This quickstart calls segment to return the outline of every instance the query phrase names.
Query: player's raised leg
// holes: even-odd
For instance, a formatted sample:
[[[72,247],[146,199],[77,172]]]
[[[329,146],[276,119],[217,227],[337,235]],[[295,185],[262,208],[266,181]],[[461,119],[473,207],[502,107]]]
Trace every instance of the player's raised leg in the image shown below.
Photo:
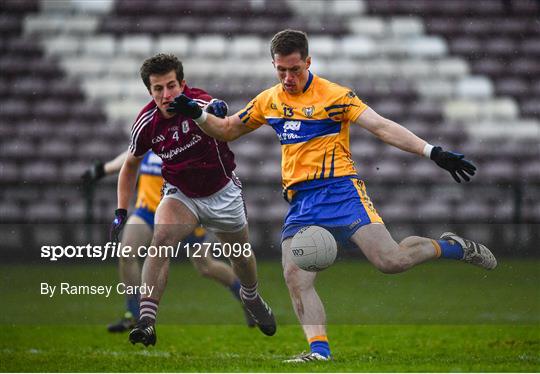
[[[317,272],[308,272],[301,269],[293,262],[289,250],[292,238],[288,238],[282,242],[282,262],[285,281],[287,285],[295,312],[310,346],[310,352],[307,354],[302,354],[285,362],[302,362],[322,360],[327,360],[331,358],[326,329],[326,316],[323,304],[314,287],[314,283]]]
[[[229,258],[234,272],[241,282],[240,293],[241,301],[262,332],[266,335],[273,336],[276,331],[276,325],[275,318],[271,309],[258,293],[258,283],[256,261],[253,249],[251,247],[249,251],[242,251],[240,256],[231,255]],[[249,242],[248,237],[248,228],[247,223],[240,230],[232,232],[219,231],[215,233],[223,244],[229,244],[232,248],[236,245],[241,245],[244,249]],[[241,201],[241,208],[243,213],[243,201]]]
[[[137,325],[131,332],[129,338],[133,344],[140,342],[146,345],[154,345],[156,341],[156,336],[154,327],[159,303],[165,289],[168,277],[169,264],[170,260],[165,254],[154,256],[146,256],[142,272],[142,285],[145,285],[148,292],[141,294],[140,307],[140,316]],[[151,245],[157,248],[168,246],[176,248],[177,244],[192,232],[199,223],[197,218],[187,206],[179,200],[171,198],[164,198],[156,210],[154,233]]]
[[[385,273],[398,273],[406,270],[417,264],[436,258],[446,258],[466,261],[489,270],[495,268],[497,264],[495,257],[485,246],[460,237],[452,233],[444,233],[439,241],[423,237],[415,236],[407,237],[398,244],[393,239],[384,224],[372,223],[361,227],[354,233],[351,239],[361,250],[372,264]]]
[[[119,272],[120,280],[128,286],[134,287],[141,285],[141,272],[137,250],[140,246],[148,246],[152,239],[152,229],[142,218],[133,213],[129,218],[124,229],[121,242],[123,246],[131,249],[126,257],[119,257]],[[126,311],[123,318],[119,321],[108,326],[108,332],[124,332],[134,327],[135,323],[139,317],[139,293],[132,295],[126,295]]]

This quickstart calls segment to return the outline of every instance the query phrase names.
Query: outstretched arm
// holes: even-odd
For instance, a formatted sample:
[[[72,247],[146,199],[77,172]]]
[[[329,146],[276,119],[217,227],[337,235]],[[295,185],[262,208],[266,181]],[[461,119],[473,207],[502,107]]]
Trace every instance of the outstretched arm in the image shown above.
[[[118,173],[121,169],[128,155],[128,149],[117,156],[112,160],[109,161],[104,164],[104,171],[105,175],[109,175]]]
[[[357,118],[356,123],[369,131],[386,143],[406,151],[427,157],[434,161],[438,166],[450,172],[455,181],[460,183],[462,179],[466,181],[470,181],[470,177],[475,174],[476,168],[472,163],[464,159],[464,155],[451,152],[445,151],[439,146],[434,147],[405,128],[397,123],[381,116],[369,107]]]
[[[182,114],[193,119],[206,134],[218,140],[228,142],[236,139],[245,134],[254,130],[243,123],[238,115],[228,116],[230,117],[220,118],[212,114],[202,110],[195,101],[182,94],[175,98],[174,102],[171,103],[168,111]]]
[[[372,109],[368,107],[358,118],[356,121],[357,124],[371,132],[385,143],[392,145],[402,150],[420,155],[423,155],[424,149],[428,143],[414,134],[404,127],[395,122],[381,116]]]

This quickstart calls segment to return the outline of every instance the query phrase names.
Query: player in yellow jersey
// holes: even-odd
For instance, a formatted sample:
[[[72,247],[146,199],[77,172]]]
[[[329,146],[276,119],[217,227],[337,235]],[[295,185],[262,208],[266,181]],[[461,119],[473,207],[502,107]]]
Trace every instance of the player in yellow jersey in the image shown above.
[[[295,311],[310,345],[310,352],[286,361],[291,362],[304,362],[330,359],[331,355],[326,332],[324,307],[314,288],[314,282],[317,274],[301,270],[293,262],[289,254],[291,238],[304,226],[319,225],[331,231],[338,240],[348,239],[383,273],[399,273],[417,264],[440,257],[458,259],[492,270],[498,263],[487,247],[447,232],[438,240],[413,236],[396,243],[387,230],[382,220],[368,197],[364,183],[359,177],[349,151],[349,129],[351,125],[359,125],[383,141],[402,150],[430,158],[439,166],[449,171],[456,181],[469,180],[477,169],[461,155],[434,147],[398,124],[379,115],[360,100],[353,91],[317,76],[309,71],[311,60],[306,33],[294,30],[285,30],[276,34],[271,41],[271,55],[280,83],[260,93],[240,112],[224,119],[199,111],[194,114],[191,99],[179,95],[169,109],[182,113],[190,113],[203,131],[219,140],[231,141],[264,125],[271,125],[276,132],[282,146],[282,177],[285,196],[290,205],[282,232],[282,260],[284,275]]]
[[[150,245],[152,238],[154,226],[154,215],[161,198],[161,189],[163,185],[163,179],[161,175],[161,159],[150,150],[143,158],[139,171],[135,209],[129,218],[125,227],[121,241],[123,245],[133,248]],[[189,258],[200,275],[212,279],[229,288],[232,293],[239,301],[240,282],[229,265],[210,256],[206,257],[198,257],[190,256]],[[93,183],[107,175],[118,174],[127,156],[127,151],[106,163],[97,162],[82,176],[87,183]],[[139,316],[139,295],[126,295],[126,312],[121,320],[108,326],[108,332],[123,332],[133,328]],[[129,256],[119,258],[119,271],[121,281],[130,286],[137,286],[141,284],[141,271],[138,258]],[[188,243],[203,242],[206,235],[206,230],[200,226],[184,241]],[[246,321],[249,327],[255,327],[255,322],[244,309]]]

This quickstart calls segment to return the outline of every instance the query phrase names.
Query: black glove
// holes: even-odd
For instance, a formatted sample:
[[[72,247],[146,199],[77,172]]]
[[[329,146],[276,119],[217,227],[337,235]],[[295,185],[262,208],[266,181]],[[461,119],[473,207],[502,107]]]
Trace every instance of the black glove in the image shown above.
[[[96,182],[105,176],[104,164],[100,161],[95,161],[94,164],[81,175],[81,178],[84,184],[88,185]]]
[[[449,171],[456,182],[461,183],[460,177],[466,181],[470,181],[469,175],[472,176],[475,174],[476,168],[472,163],[464,159],[465,155],[447,151],[443,151],[441,147],[437,146],[432,149],[430,157],[438,166]]]
[[[115,218],[111,225],[110,230],[110,241],[114,243],[115,242],[119,242],[119,237],[122,230],[127,220],[127,210],[125,209],[116,209],[115,212]]]
[[[190,118],[194,119],[199,118],[202,114],[202,110],[197,102],[188,97],[183,94],[181,94],[174,99],[174,101],[170,103],[168,109],[167,107],[167,112],[181,114]]]
[[[215,116],[220,118],[224,118],[227,116],[228,110],[228,106],[226,102],[222,100],[216,99],[212,99],[205,109],[206,112],[215,115]]]

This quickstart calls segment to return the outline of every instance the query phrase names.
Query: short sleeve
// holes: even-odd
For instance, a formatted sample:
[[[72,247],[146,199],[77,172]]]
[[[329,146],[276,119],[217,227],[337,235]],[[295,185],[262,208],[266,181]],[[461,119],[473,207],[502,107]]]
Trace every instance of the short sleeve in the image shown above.
[[[258,128],[266,123],[266,118],[265,120],[264,114],[261,109],[261,94],[252,100],[241,110],[237,114],[240,118],[243,123],[248,127],[254,129]]]
[[[344,105],[345,105],[344,116],[345,119],[351,122],[355,122],[358,118],[368,107],[364,102],[362,102],[352,90],[349,90],[344,96],[342,100]]]
[[[151,122],[156,111],[156,108],[147,111],[143,110],[139,115],[132,126],[131,131],[131,138],[129,148],[129,152],[133,154],[134,156],[139,157],[143,156],[151,147],[151,142],[148,138],[147,133],[151,125]]]

